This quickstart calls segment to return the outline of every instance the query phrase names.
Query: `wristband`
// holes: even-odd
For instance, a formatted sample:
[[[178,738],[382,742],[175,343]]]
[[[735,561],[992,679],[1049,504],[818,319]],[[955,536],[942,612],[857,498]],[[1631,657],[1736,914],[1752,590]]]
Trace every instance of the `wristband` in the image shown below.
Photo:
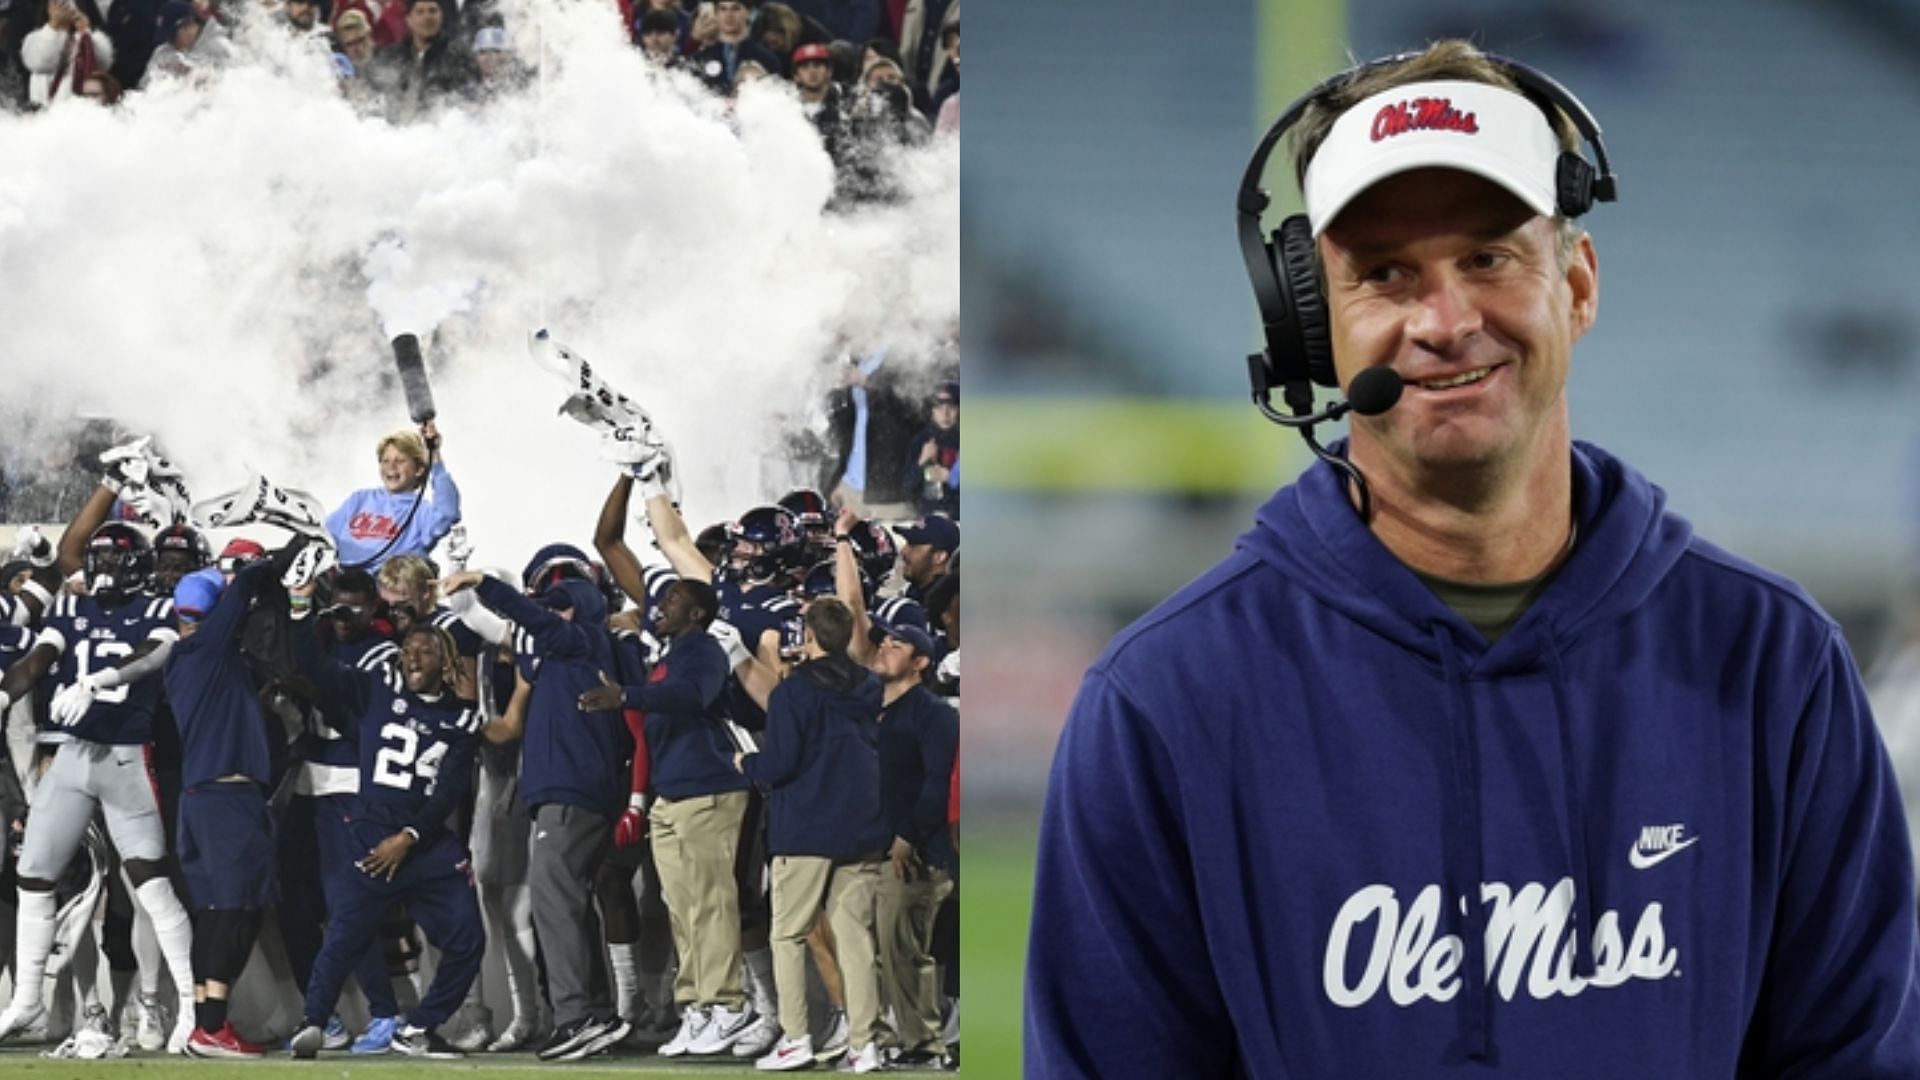
[[[417,844],[421,838],[419,833],[413,826],[405,826],[401,831],[412,838],[413,842]]]
[[[850,544],[853,542],[851,534],[835,534],[835,540],[836,544]]]
[[[645,803],[645,796],[643,792],[631,792],[628,801],[628,808],[638,810],[644,809]]]
[[[38,600],[42,606],[43,611],[50,611],[54,605],[54,598],[48,590],[38,582],[30,578],[21,586],[21,592]]]

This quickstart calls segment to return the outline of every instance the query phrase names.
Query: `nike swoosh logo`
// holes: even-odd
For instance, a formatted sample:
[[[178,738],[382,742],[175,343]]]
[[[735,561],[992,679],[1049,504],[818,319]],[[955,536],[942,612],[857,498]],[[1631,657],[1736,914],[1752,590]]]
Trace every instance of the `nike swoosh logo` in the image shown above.
[[[1629,862],[1634,869],[1641,870],[1650,868],[1698,842],[1700,836],[1693,836],[1663,851],[1649,855],[1641,852],[1636,844],[1630,849]]]

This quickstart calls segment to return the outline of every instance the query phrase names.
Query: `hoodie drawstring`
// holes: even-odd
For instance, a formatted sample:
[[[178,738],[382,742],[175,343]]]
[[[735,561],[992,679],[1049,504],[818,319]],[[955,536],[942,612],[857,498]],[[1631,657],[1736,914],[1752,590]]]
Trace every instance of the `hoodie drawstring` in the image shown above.
[[[1486,924],[1481,885],[1484,879],[1483,819],[1478,776],[1478,756],[1471,704],[1459,655],[1445,625],[1436,623],[1431,628],[1447,685],[1453,771],[1459,812],[1446,816],[1445,858],[1447,876],[1458,892],[1462,906],[1461,939],[1463,947],[1460,1037],[1448,1058],[1456,1060],[1474,1059],[1491,1064],[1497,1060],[1491,1038],[1485,951]]]
[[[1566,841],[1574,892],[1572,916],[1573,970],[1577,977],[1591,979],[1596,971],[1592,940],[1595,927],[1594,869],[1590,861],[1575,767],[1575,745],[1572,732],[1572,717],[1563,662],[1557,643],[1550,634],[1545,637],[1544,661],[1551,687],[1559,735],[1567,829]]]

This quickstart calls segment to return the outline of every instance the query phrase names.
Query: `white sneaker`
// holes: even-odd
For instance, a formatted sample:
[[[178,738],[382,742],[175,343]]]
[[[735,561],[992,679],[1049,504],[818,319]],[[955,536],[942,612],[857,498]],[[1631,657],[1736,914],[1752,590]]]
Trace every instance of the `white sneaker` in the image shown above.
[[[38,1003],[23,1007],[10,1004],[4,1011],[0,1011],[0,1041],[27,1042],[35,1029],[39,1030],[42,1042],[46,1038],[47,1016],[44,1006]]]
[[[170,1054],[185,1055],[188,1043],[196,1026],[195,1015],[192,999],[188,997],[183,997],[174,1024],[166,1042],[166,1052]]]
[[[533,1035],[534,1025],[530,1018],[517,1015],[506,1030],[485,1047],[486,1051],[494,1053],[510,1052],[522,1049]]]
[[[708,1011],[698,1006],[688,1005],[682,1014],[681,1025],[673,1038],[659,1048],[658,1052],[661,1056],[672,1057],[684,1055],[695,1040],[703,1035],[710,1022]]]
[[[838,1067],[836,1071],[863,1074],[879,1071],[884,1067],[878,1045],[870,1042],[848,1053]]]
[[[172,1018],[166,1005],[160,996],[141,993],[136,998],[139,1015],[135,1042],[142,1051],[155,1052],[162,1050],[167,1044],[168,1032],[172,1025]]]
[[[446,1039],[449,1044],[464,1052],[475,1052],[483,1050],[493,1039],[491,1029],[492,1011],[484,1005],[474,1002],[467,1002],[460,1006],[443,1030],[450,1030],[455,1033]]]
[[[710,1019],[704,1030],[689,1043],[687,1053],[691,1055],[712,1055],[727,1051],[758,1019],[750,1007],[737,1011],[721,1006],[714,1006],[710,1011]]]
[[[836,1008],[830,1015],[826,1033],[815,1056],[816,1061],[824,1064],[843,1054],[847,1051],[850,1039],[850,1029],[845,1011]]]
[[[762,1014],[742,1032],[732,1046],[733,1057],[758,1059],[781,1041],[782,1029],[777,1020],[772,1015]]]
[[[810,1068],[814,1065],[814,1054],[811,1036],[804,1034],[797,1039],[781,1038],[772,1051],[754,1061],[757,1071],[791,1071]]]

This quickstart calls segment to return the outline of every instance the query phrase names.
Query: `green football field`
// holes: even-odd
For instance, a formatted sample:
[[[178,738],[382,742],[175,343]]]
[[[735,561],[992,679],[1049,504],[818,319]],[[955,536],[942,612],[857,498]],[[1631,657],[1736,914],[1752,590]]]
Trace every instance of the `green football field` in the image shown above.
[[[1004,828],[969,839],[964,855],[962,913],[963,981],[963,1051],[961,1075],[996,1080],[1020,1076],[1021,993],[1034,845],[1030,831]],[[560,1065],[541,1064],[531,1054],[479,1055],[453,1062],[323,1053],[316,1061],[293,1061],[279,1054],[260,1061],[230,1062],[147,1055],[101,1061],[51,1061],[38,1056],[42,1047],[0,1048],[0,1077],[36,1080],[195,1080],[225,1069],[234,1075],[335,1080],[419,1080],[423,1075],[524,1076],[551,1070],[575,1078],[634,1076],[688,1080],[757,1076],[750,1063],[714,1062],[683,1064],[642,1053]]]
[[[1023,979],[1030,908],[1035,840],[1030,826],[1024,829],[1002,828],[963,839],[962,926],[962,981],[963,1075],[994,1080],[1019,1077]]]

